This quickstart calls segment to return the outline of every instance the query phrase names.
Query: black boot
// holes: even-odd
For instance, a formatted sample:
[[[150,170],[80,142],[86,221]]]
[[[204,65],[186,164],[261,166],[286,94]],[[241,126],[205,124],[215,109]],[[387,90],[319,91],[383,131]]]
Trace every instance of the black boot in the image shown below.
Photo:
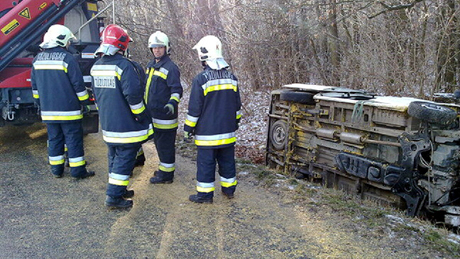
[[[95,174],[95,172],[93,171],[87,171],[83,174],[75,177],[77,179],[82,179],[94,176]]]
[[[146,160],[144,154],[141,155],[137,157],[136,158],[135,167],[142,166],[144,165]]]
[[[225,197],[229,199],[233,199],[234,198],[234,194],[232,193],[228,193],[222,192],[222,193]]]
[[[51,171],[54,177],[57,178],[61,178],[63,176],[64,170],[64,165],[58,165],[56,166],[51,166]]]
[[[197,195],[190,195],[189,198],[189,200],[195,203],[213,203],[213,199],[211,196],[210,198],[206,197],[201,197]]]
[[[132,198],[133,197],[135,193],[134,190],[126,190],[122,197],[126,199],[128,198]]]
[[[156,171],[154,174],[155,176],[151,178],[150,179],[150,183],[155,184],[170,184],[174,181],[173,180],[174,173],[168,173],[160,171]]]
[[[234,197],[234,193],[236,189],[236,185],[234,185],[230,187],[223,187],[222,185],[221,191],[224,196],[229,199],[233,199]]]
[[[106,196],[105,205],[110,208],[131,208],[133,205],[133,201],[131,200],[125,200],[124,198],[120,197],[116,197]]]

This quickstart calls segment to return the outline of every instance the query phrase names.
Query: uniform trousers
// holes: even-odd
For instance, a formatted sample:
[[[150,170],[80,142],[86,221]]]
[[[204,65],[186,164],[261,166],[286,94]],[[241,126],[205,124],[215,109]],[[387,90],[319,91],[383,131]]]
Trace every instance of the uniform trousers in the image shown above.
[[[175,144],[177,129],[167,130],[155,129],[154,134],[154,142],[158,155],[160,161],[159,172],[158,176],[164,179],[172,179],[174,175],[175,167]]]
[[[116,198],[122,197],[125,192],[129,182],[129,178],[134,168],[136,157],[138,151],[141,146],[141,143],[117,144],[107,143],[108,149],[108,158],[109,180],[106,193],[109,196]]]
[[[230,179],[234,179],[236,176],[236,172],[234,152],[234,145],[229,147],[221,148],[210,149],[212,148],[198,147],[197,150],[197,177],[198,185],[203,184],[208,184],[213,186],[215,180],[215,176],[216,162],[218,166],[218,172],[221,178]],[[228,187],[222,186],[222,192],[229,194],[234,194],[236,187],[236,178],[233,185]],[[198,196],[206,198],[210,198],[213,197],[213,192],[198,192]]]
[[[70,166],[70,172],[72,177],[79,177],[86,174],[86,161],[84,160],[83,137],[83,131],[81,122],[79,119],[78,121],[62,123],[47,123],[48,141],[48,151],[52,172],[54,175],[60,175],[63,173],[65,161],[64,162],[65,150],[65,146],[66,144]]]

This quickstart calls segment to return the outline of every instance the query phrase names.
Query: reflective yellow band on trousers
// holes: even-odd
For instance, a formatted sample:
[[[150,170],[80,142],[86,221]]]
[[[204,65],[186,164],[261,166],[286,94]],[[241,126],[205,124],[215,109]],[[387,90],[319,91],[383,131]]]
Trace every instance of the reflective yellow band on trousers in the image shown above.
[[[119,186],[128,186],[129,182],[129,180],[121,181],[123,180],[118,180],[111,178],[110,177],[108,183],[111,184]]]
[[[214,183],[209,183],[197,182],[197,190],[198,192],[202,192],[206,193],[213,192],[215,190]]]
[[[175,165],[173,162],[172,164],[164,163],[160,162],[159,166],[159,170],[166,172],[171,172],[175,171]]]
[[[237,184],[237,182],[236,177],[230,178],[228,178],[220,177],[221,185],[223,187],[227,187],[227,188],[232,186],[236,186]]]
[[[127,186],[129,183],[129,175],[123,175],[114,173],[110,173],[109,176],[109,184],[111,184],[121,186]]]
[[[59,165],[64,164],[65,160],[64,159],[64,155],[60,155],[58,156],[49,156],[49,161],[50,165]]]
[[[72,167],[77,167],[82,166],[86,164],[86,162],[84,158],[85,157],[79,157],[75,158],[69,158],[69,166]]]

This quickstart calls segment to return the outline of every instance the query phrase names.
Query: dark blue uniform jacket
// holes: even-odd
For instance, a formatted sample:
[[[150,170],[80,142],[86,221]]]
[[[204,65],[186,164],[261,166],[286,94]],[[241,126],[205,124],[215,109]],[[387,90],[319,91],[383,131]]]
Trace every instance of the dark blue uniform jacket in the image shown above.
[[[42,121],[46,123],[59,123],[80,120],[83,118],[81,107],[82,104],[89,104],[89,96],[85,87],[83,77],[76,59],[65,49],[57,46],[56,48],[46,49],[35,57],[33,63],[33,68],[31,74],[33,97],[39,101],[41,112]]]
[[[93,88],[97,106],[99,110],[101,126],[103,131],[103,138],[108,143],[116,143],[123,144],[143,142],[149,138],[153,133],[153,129],[150,117],[147,113],[143,100],[143,94],[144,92],[134,65],[126,58],[120,54],[116,54],[112,56],[104,56],[94,64],[91,70],[91,74],[93,78]]]
[[[167,55],[164,55],[159,62],[155,63],[155,60],[150,61],[147,66],[146,73],[146,77],[147,77],[145,98],[146,104],[151,116],[152,116],[155,129],[161,129],[165,130],[177,128],[177,119],[178,115],[177,108],[183,93],[183,89],[181,85],[179,68],[177,66]],[[167,115],[167,111],[164,107],[169,103],[173,104],[175,109],[174,114]]]
[[[214,70],[206,66],[204,71],[197,75],[193,80],[188,112],[184,128],[188,132],[194,132],[195,136],[195,143],[198,147],[217,148],[221,148],[234,145],[236,141],[236,136],[235,131],[237,130],[239,121],[241,117],[241,102],[237,79],[228,69]]]

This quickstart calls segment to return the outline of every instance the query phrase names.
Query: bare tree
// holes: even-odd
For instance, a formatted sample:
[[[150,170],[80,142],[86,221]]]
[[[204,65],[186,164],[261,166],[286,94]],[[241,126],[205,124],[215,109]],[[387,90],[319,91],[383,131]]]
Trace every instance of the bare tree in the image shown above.
[[[452,91],[457,88],[460,75],[459,67],[460,37],[458,31],[460,6],[457,0],[360,0],[356,1],[342,0],[263,0],[259,1],[239,0],[144,1],[120,0],[120,4],[129,8],[117,8],[117,21],[128,29],[135,41],[132,45],[132,57],[145,64],[151,58],[146,45],[148,36],[156,30],[162,30],[170,37],[173,48],[172,58],[180,65],[184,82],[189,82],[200,68],[196,54],[191,48],[203,35],[212,34],[218,36],[224,43],[224,55],[238,75],[242,84],[256,90],[279,88],[283,84],[298,82],[343,86],[365,89],[383,94],[409,95],[429,98],[434,91]]]

